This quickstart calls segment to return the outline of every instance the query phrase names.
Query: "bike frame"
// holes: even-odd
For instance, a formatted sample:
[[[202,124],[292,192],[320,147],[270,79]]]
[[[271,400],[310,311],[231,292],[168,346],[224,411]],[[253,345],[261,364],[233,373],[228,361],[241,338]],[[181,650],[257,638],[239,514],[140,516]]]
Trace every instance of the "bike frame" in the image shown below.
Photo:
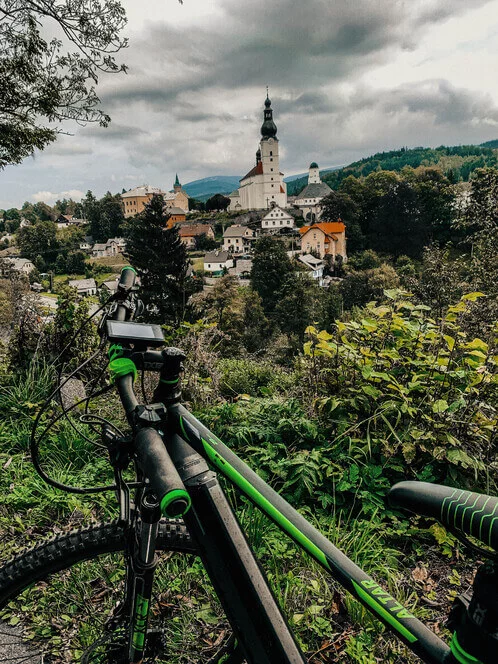
[[[227,521],[226,506],[218,492],[215,499],[199,501],[192,486],[185,477],[185,468],[194,463],[192,451],[211,464],[286,533],[336,580],[392,631],[413,652],[429,664],[458,664],[461,660],[455,658],[449,646],[438,637],[338,549],[276,492],[270,487],[217,437],[179,403],[168,404],[167,448],[192,498],[192,509],[183,517],[196,540],[205,540],[201,548],[201,555],[230,620],[233,603],[251,609],[247,614],[248,622],[239,614],[236,620],[242,634],[246,630],[253,610],[261,610],[269,598],[261,596],[252,556],[247,557],[247,543],[238,531],[231,537],[224,537],[228,548],[223,548],[221,530],[213,526]],[[296,654],[294,640],[289,641],[289,630],[284,622],[270,616],[266,624],[271,626],[271,642],[279,643],[278,654],[269,659],[262,658],[256,645],[262,638],[262,632],[253,633],[254,643],[249,642],[249,662],[303,662],[302,655]],[[233,595],[233,588],[227,593],[219,587],[227,569],[234,569],[245,578],[245,595]],[[214,569],[221,556],[222,571]],[[249,602],[249,594],[256,604]],[[180,440],[187,444],[182,447]],[[258,596],[261,604],[258,608]]]

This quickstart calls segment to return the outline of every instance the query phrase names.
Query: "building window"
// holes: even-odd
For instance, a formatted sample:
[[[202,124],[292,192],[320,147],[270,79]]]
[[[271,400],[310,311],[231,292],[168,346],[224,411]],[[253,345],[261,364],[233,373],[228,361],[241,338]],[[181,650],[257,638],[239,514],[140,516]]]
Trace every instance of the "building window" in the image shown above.
[[[271,156],[270,158],[270,162],[274,161],[273,160]]]
[[[272,152],[271,150],[269,154],[270,154],[270,155],[271,157],[273,153]]]
[[[271,168],[271,172],[273,172],[273,168]]]

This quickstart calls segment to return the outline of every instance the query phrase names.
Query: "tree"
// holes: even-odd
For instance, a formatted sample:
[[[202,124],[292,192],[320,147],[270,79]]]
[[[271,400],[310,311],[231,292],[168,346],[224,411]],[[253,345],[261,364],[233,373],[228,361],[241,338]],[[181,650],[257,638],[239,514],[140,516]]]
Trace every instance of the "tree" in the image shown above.
[[[251,273],[251,283],[252,287],[260,296],[262,301],[262,305],[266,315],[272,315],[279,300],[279,292],[285,283],[288,277],[293,271],[291,263],[283,244],[277,239],[271,236],[263,236],[257,240],[255,245],[253,261]]]
[[[50,206],[43,202],[34,203],[33,210],[37,217],[41,221],[54,221],[56,216]]]
[[[196,250],[209,251],[215,249],[218,245],[215,239],[209,237],[204,233],[203,233],[195,238],[195,246]]]
[[[17,242],[22,256],[28,258],[33,261],[40,255],[46,263],[53,263],[56,257],[58,248],[58,242],[56,238],[56,225],[50,221],[43,221],[31,226],[27,226],[19,230],[17,234]]]
[[[0,169],[9,164],[19,163],[37,149],[43,149],[61,133],[60,122],[71,120],[81,124],[98,122],[101,126],[108,126],[110,117],[98,108],[100,101],[94,90],[101,73],[126,71],[125,65],[116,64],[115,53],[127,46],[127,40],[119,36],[126,23],[125,11],[118,0],[82,2],[78,0],[60,0],[56,3],[52,0],[0,0],[0,51],[2,55],[0,66]],[[48,41],[41,35],[50,31],[62,34],[64,41],[55,37]],[[46,126],[58,122],[58,126]]]
[[[400,280],[394,268],[384,262],[378,267],[360,271],[354,271],[349,272],[341,283],[340,290],[345,309],[350,309],[354,306],[363,306],[369,301],[381,299],[383,295],[384,290],[396,288],[400,286]]]
[[[68,254],[67,259],[67,272],[70,274],[85,274],[85,269],[86,265],[85,261],[86,257],[82,251],[77,251]]]
[[[178,324],[182,320],[189,295],[189,281],[187,277],[189,263],[185,246],[180,239],[177,226],[167,229],[166,224],[168,217],[164,209],[164,200],[162,196],[153,196],[152,200],[146,205],[142,213],[127,222],[124,229],[124,234],[126,241],[126,256],[137,270],[141,284],[141,297],[147,309],[149,319],[162,323]]]
[[[212,211],[216,210],[220,211],[222,210],[226,210],[230,204],[230,198],[218,193],[214,195],[206,201],[205,206],[205,211]]]

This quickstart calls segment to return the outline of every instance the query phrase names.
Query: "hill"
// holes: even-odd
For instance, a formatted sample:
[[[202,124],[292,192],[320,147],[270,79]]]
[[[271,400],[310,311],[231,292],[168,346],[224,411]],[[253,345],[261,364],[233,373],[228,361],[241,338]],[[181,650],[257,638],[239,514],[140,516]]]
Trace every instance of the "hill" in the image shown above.
[[[412,149],[402,148],[400,150],[378,153],[353,163],[346,167],[329,172],[321,171],[323,181],[327,183],[332,189],[336,189],[344,179],[350,175],[357,177],[366,176],[370,173],[377,170],[389,170],[398,171],[407,166],[415,168],[419,166],[437,166],[453,183],[461,180],[467,181],[475,169],[487,166],[498,167],[498,140],[478,145],[473,145],[431,148],[417,147]],[[307,176],[294,180],[288,184],[288,195],[296,195],[307,185]]]
[[[240,176],[221,176],[213,176],[193,181],[183,185],[183,189],[192,197],[196,199],[204,202],[213,195],[219,193],[227,195],[239,187]],[[301,173],[284,178],[284,182],[291,182],[297,179],[307,178],[308,173]],[[323,169],[322,173],[329,172],[338,169],[336,168]]]
[[[231,193],[234,189],[238,188],[240,176],[213,176],[193,181],[183,185],[183,188],[189,196],[204,202],[215,194],[220,193],[225,195]]]

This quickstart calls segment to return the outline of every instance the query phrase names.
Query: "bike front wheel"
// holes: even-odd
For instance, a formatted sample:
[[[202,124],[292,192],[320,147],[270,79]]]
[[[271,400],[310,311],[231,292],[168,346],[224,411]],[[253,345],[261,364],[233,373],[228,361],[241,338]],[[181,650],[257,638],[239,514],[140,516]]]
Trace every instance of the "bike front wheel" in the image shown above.
[[[128,638],[128,625],[119,610],[126,582],[125,533],[116,522],[91,527],[58,537],[18,556],[0,568],[0,661],[5,662],[38,662],[61,664],[72,662],[122,664]],[[150,612],[146,655],[143,663],[190,664],[194,662],[214,664],[223,661],[240,661],[235,653],[231,630],[183,523],[163,520],[161,524],[157,540],[158,565],[156,571]]]

